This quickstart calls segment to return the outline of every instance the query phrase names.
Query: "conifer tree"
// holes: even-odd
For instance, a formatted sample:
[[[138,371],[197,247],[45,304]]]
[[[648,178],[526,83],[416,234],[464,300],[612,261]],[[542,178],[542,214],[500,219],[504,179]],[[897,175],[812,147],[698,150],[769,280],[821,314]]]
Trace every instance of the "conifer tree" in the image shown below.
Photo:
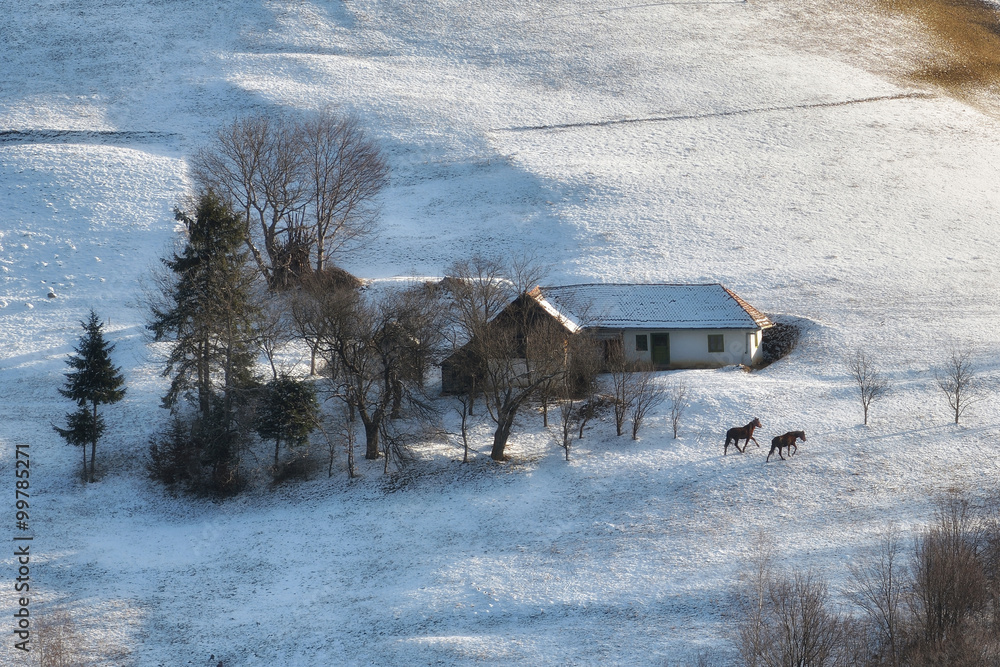
[[[173,276],[164,281],[161,302],[152,304],[152,320],[149,326],[156,340],[173,342],[163,375],[172,378],[169,390],[163,399],[163,406],[175,411],[182,399],[190,398],[194,404],[196,417],[193,426],[203,462],[213,467],[213,477],[218,485],[232,483],[234,450],[239,444],[237,410],[250,389],[255,386],[256,335],[254,326],[260,311],[254,300],[254,275],[243,250],[243,224],[213,192],[200,195],[194,218],[178,210],[175,217],[186,227],[187,241],[181,253],[162,260]]]
[[[67,373],[65,388],[58,390],[62,395],[75,401],[79,407],[76,411],[67,414],[67,428],[54,428],[70,445],[83,447],[83,476],[93,482],[95,477],[95,463],[97,442],[105,430],[105,421],[98,411],[98,405],[116,403],[125,396],[124,378],[119,369],[112,364],[110,354],[115,348],[103,338],[103,324],[92,309],[87,322],[81,322],[84,332],[74,353],[66,362],[73,369]],[[91,448],[90,468],[88,478],[86,448],[87,443]]]
[[[270,382],[265,386],[262,400],[257,413],[256,431],[261,438],[275,440],[274,464],[277,469],[279,459],[279,449],[282,444],[289,448],[305,443],[317,424],[319,407],[316,396],[316,390],[312,384],[284,376]]]

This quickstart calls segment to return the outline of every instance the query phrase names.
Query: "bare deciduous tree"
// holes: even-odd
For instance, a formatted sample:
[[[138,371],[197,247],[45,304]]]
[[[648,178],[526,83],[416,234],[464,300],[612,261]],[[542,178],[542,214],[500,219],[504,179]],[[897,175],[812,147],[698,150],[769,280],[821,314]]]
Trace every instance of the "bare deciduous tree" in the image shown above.
[[[302,143],[304,167],[308,182],[307,193],[315,257],[315,271],[322,272],[326,267],[326,258],[333,252],[369,234],[374,227],[378,215],[377,196],[387,183],[388,169],[385,159],[376,143],[365,135],[356,118],[339,116],[328,110],[324,110],[305,120],[298,128]]]
[[[612,345],[609,349],[607,364],[611,385],[613,401],[613,410],[617,436],[623,435],[625,421],[631,407],[630,379],[631,366],[626,357],[619,341],[613,341],[620,344]]]
[[[987,579],[979,558],[983,537],[978,522],[974,520],[968,500],[961,497],[947,497],[940,503],[936,523],[915,541],[911,609],[914,620],[914,630],[918,633],[916,653],[929,658],[935,655],[957,655],[965,653],[967,641],[974,640],[974,622],[989,602]],[[951,664],[970,664],[963,661],[956,661]]]
[[[267,359],[272,372],[272,379],[277,380],[280,374],[276,361],[277,353],[295,338],[287,318],[287,303],[273,295],[259,294],[258,301],[261,305],[256,329],[258,345]]]
[[[569,335],[564,327],[554,320],[542,320],[533,327],[531,334],[526,340],[526,359],[532,359],[534,372],[539,374],[541,378],[537,383],[535,395],[541,404],[543,419],[543,427],[548,427],[548,408],[553,399],[565,394],[569,360]]]
[[[973,506],[969,498],[959,494],[939,499],[934,522],[915,536],[905,564],[898,534],[891,530],[883,534],[877,547],[859,559],[851,569],[850,586],[845,595],[862,614],[832,613],[827,605],[825,584],[810,574],[778,579],[771,566],[770,552],[759,548],[750,574],[737,590],[738,631],[737,642],[742,664],[754,667],[797,665],[862,665],[870,667],[949,665],[975,666],[1000,664],[1000,580],[997,576],[997,546],[1000,542],[1000,524],[995,513],[990,515]]]
[[[198,152],[191,164],[195,179],[203,188],[215,190],[243,217],[246,244],[258,268],[271,287],[281,287],[311,272],[314,257],[316,271],[326,270],[328,253],[370,232],[378,213],[377,196],[387,182],[388,167],[377,145],[365,135],[356,119],[324,111],[297,124],[289,119],[260,115],[238,118],[218,131],[211,145]]]
[[[673,438],[677,440],[681,421],[688,406],[688,401],[689,391],[686,385],[683,381],[676,381],[669,386],[666,391],[666,399],[669,405],[669,412]]]
[[[633,440],[637,440],[639,431],[649,411],[663,403],[666,398],[664,388],[656,379],[656,374],[650,365],[643,365],[632,372],[627,383],[629,386],[628,390],[631,395],[629,402],[629,414],[632,425],[631,434]]]
[[[570,452],[573,440],[580,417],[576,408],[578,402],[569,394],[559,405],[560,429],[560,445],[564,450],[566,462],[570,460]]]
[[[864,424],[867,425],[870,405],[874,402],[882,398],[890,392],[890,383],[873,359],[864,350],[858,349],[845,358],[845,364],[858,389],[859,397],[863,410]]]
[[[377,459],[382,451],[379,440],[392,435],[386,421],[400,416],[404,402],[415,408],[427,407],[428,402],[422,398],[424,363],[422,359],[438,328],[435,319],[438,308],[415,290],[387,294],[380,301],[369,298],[354,290],[343,288],[314,294],[298,303],[296,319],[327,360],[334,392],[364,424],[366,438],[366,459]],[[385,445],[398,444],[399,439],[393,438]]]
[[[821,667],[847,664],[840,658],[845,646],[842,620],[830,610],[828,587],[825,582],[812,573],[796,573],[789,577],[779,577],[769,574],[762,584],[758,608],[750,610],[750,616],[743,621],[739,647],[743,664],[756,667],[813,666]]]
[[[482,390],[488,412],[496,425],[490,457],[497,461],[505,459],[505,449],[518,412],[535,395],[540,385],[565,372],[565,365],[555,369],[548,361],[548,353],[540,356],[539,351],[548,348],[535,342],[533,337],[550,337],[544,333],[551,326],[552,318],[540,308],[529,292],[540,281],[540,267],[529,258],[519,258],[509,262],[477,256],[466,262],[458,262],[451,267],[448,285],[454,301],[454,322],[463,334],[462,354],[451,358],[462,362],[455,367],[456,383],[466,387],[472,380]]]
[[[577,438],[582,439],[586,423],[596,415],[600,388],[599,376],[604,366],[602,350],[599,342],[585,328],[570,339],[570,365],[567,390],[572,392],[573,396],[579,398],[576,402],[577,408],[575,421],[577,425]]]
[[[890,529],[882,534],[876,548],[856,561],[850,568],[850,588],[847,592],[848,599],[863,612],[871,628],[869,652],[880,657],[880,663],[892,667],[899,667],[903,658],[907,622],[905,603],[908,586],[906,568],[903,562],[902,545],[896,529]]]
[[[812,572],[781,576],[774,572],[775,554],[772,538],[762,531],[759,536],[749,565],[750,572],[744,577],[736,595],[736,610],[739,615],[737,641],[741,664],[747,667],[836,666],[855,664],[845,659],[848,647],[852,655],[857,652],[854,642],[845,641],[845,623],[830,608],[827,584]]]
[[[772,536],[761,529],[756,536],[749,564],[749,572],[742,574],[740,583],[736,590],[736,612],[739,616],[737,624],[737,643],[743,665],[747,667],[761,667],[765,664],[762,658],[765,648],[768,617],[768,589],[773,576],[773,568],[775,557],[775,547]]]
[[[983,388],[978,376],[977,368],[973,358],[973,351],[963,346],[951,350],[948,358],[944,363],[935,373],[936,385],[946,398],[954,416],[954,423],[958,424],[961,416],[967,411],[970,406],[983,398]]]
[[[655,382],[655,374],[651,365],[634,362],[628,360],[620,344],[610,346],[607,364],[613,397],[613,411],[617,436],[624,434],[624,426],[627,419],[632,418],[632,438],[637,440],[637,434],[642,422],[649,410],[661,404],[665,398],[663,387]]]

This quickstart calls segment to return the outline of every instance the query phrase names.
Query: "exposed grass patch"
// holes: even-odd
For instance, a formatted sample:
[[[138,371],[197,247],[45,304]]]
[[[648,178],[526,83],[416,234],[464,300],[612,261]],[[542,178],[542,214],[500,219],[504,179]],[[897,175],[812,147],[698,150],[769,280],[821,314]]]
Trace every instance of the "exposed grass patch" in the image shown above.
[[[887,9],[906,13],[922,22],[927,28],[938,48],[936,53],[928,54],[927,58],[912,75],[917,81],[938,86],[959,97],[975,96],[983,92],[1000,93],[1000,12],[994,7],[980,0],[879,0]]]

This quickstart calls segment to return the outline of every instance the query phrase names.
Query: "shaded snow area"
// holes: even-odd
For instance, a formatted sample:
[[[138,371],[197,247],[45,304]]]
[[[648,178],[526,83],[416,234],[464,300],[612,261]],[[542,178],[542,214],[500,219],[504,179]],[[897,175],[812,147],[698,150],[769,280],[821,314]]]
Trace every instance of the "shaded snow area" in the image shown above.
[[[955,488],[981,494],[996,486],[1000,415],[994,392],[954,426],[932,376],[952,345],[973,345],[984,380],[998,386],[999,123],[989,115],[891,75],[898,46],[913,43],[913,25],[853,0],[834,10],[818,0],[726,2],[290,0],[2,2],[0,66],[0,395],[0,498],[6,544],[0,558],[0,663],[27,665],[12,640],[15,444],[31,445],[31,609],[65,609],[97,665],[665,664],[708,650],[723,663],[733,657],[729,597],[762,530],[774,539],[781,563],[825,576],[839,596],[851,561],[891,523],[908,535],[930,519],[934,495]],[[501,466],[488,461],[489,425],[474,428],[475,460],[463,466],[458,436],[417,445],[418,460],[400,475],[382,476],[380,462],[362,462],[362,478],[349,483],[341,461],[333,475],[270,489],[263,484],[225,503],[174,496],[144,478],[148,437],[164,425],[162,366],[145,338],[141,282],[177,236],[172,210],[189,193],[188,160],[218,126],[244,113],[314,110],[332,105],[354,113],[385,148],[392,167],[380,231],[365,248],[338,260],[366,279],[435,274],[468,255],[535,251],[550,269],[546,284],[670,282],[722,283],[772,318],[802,322],[803,335],[792,355],[760,371],[703,370],[661,375],[662,382],[684,379],[693,398],[677,441],[661,408],[634,441],[615,437],[613,423],[596,422],[566,461],[535,410],[523,414]],[[103,317],[129,385],[125,401],[109,408],[98,483],[77,482],[78,455],[51,430],[72,407],[57,391],[89,307]],[[895,387],[865,426],[841,358],[859,346],[881,361]],[[803,428],[809,437],[793,460],[765,463],[766,447],[722,457],[724,432],[758,416],[760,440]],[[455,406],[441,398],[442,426],[457,434]]]

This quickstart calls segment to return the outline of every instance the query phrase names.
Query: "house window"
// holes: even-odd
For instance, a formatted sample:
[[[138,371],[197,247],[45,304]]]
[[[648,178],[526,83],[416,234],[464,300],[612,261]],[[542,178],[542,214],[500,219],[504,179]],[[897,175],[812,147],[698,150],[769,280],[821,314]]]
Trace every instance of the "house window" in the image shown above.
[[[646,334],[637,334],[635,337],[635,350],[638,352],[644,352],[648,351],[648,338]]]
[[[708,353],[719,353],[724,352],[724,335],[720,334],[710,334],[708,337]]]

